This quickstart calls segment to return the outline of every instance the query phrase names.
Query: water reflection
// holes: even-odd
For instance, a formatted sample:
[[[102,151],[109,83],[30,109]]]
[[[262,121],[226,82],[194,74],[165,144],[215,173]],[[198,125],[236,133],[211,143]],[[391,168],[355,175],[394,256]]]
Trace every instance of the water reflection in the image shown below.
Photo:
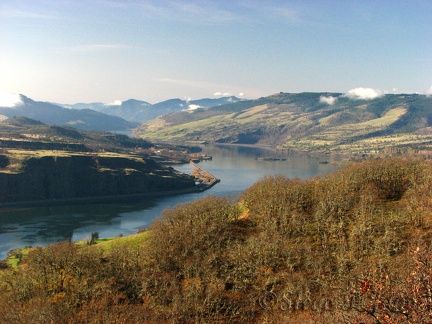
[[[143,210],[155,207],[156,201],[145,201],[132,204],[117,204],[119,203],[105,204],[67,205],[18,208],[8,208],[0,209],[0,258],[4,258],[6,252],[13,248],[31,245],[44,245],[65,240],[71,240],[75,241],[83,239],[95,231],[99,232],[101,236],[113,236],[121,234],[129,234],[138,230],[140,226],[146,226],[146,221],[141,218],[140,225],[134,226],[122,226],[123,221],[120,215],[125,215],[136,212],[136,210]]]
[[[198,199],[209,194],[235,196],[243,191],[257,180],[268,174],[281,174],[292,178],[297,177],[303,179],[331,172],[335,168],[328,164],[320,164],[318,159],[305,156],[290,155],[285,152],[256,148],[232,146],[207,146],[203,148],[203,153],[213,156],[213,160],[200,162],[202,167],[219,178],[221,182],[206,192],[173,196],[132,202],[76,205],[49,206],[26,208],[0,208],[0,259],[5,258],[8,251],[16,247],[43,245],[66,240],[78,241],[90,237],[92,232],[99,232],[100,237],[110,237],[135,233],[141,228],[146,227],[167,208],[171,208],[177,204]],[[176,169],[183,172],[191,173],[193,167],[189,165],[176,165]],[[285,160],[269,161],[260,159],[260,158],[282,158]]]

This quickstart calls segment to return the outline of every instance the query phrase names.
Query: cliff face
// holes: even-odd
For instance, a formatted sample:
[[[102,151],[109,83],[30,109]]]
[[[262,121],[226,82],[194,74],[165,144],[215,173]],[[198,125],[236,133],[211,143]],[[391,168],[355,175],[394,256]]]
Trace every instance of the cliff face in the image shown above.
[[[176,172],[170,168],[161,167],[152,160],[136,159],[131,159],[123,157],[109,157],[78,155],[72,156],[55,156],[33,157],[25,160],[19,173],[0,173],[0,202],[10,202],[59,199],[77,199],[107,196],[136,195],[143,194],[161,194],[165,192],[178,190],[193,189],[195,185],[193,177]]]

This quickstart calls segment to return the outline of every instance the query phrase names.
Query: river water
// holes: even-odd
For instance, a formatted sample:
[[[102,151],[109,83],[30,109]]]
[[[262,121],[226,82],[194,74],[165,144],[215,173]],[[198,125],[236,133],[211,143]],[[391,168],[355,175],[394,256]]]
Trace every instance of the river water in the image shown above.
[[[224,196],[236,196],[265,175],[284,175],[291,178],[299,178],[303,179],[332,172],[336,168],[330,164],[323,164],[321,159],[304,155],[289,155],[283,152],[260,148],[255,148],[239,146],[205,146],[202,151],[214,158],[210,161],[200,161],[200,166],[222,180],[206,192],[186,194],[150,199],[134,202],[99,203],[95,204],[30,207],[20,207],[0,208],[0,259],[4,259],[10,250],[19,247],[45,245],[66,240],[79,241],[90,237],[92,232],[98,232],[100,237],[111,237],[136,233],[142,228],[146,227],[167,208],[171,208],[177,204],[192,201],[210,194]],[[177,170],[190,174],[192,170],[192,165],[174,165]],[[269,157],[277,160],[268,161]]]

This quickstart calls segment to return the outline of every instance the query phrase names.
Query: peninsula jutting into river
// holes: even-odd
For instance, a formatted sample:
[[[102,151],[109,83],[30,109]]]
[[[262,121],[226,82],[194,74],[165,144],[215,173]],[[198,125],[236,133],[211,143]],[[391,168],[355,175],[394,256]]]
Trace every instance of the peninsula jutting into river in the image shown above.
[[[209,178],[205,172],[198,172],[197,177],[177,171],[173,168],[166,165],[165,160],[187,163],[200,148],[163,146],[157,146],[144,140],[130,138],[124,135],[96,132],[86,132],[55,126],[46,125],[31,119],[19,117],[2,122],[0,132],[0,206],[15,205],[45,205],[99,202],[113,200],[137,199],[195,192],[206,190],[216,183],[215,177]]]
[[[192,174],[197,180],[197,185],[204,190],[208,189],[215,185],[217,183],[221,181],[213,175],[192,161],[190,161],[190,164],[195,168],[192,172]]]
[[[162,214],[165,209],[172,208],[178,204],[193,201],[208,195],[235,197],[259,179],[267,175],[286,175],[287,177],[303,179],[330,172],[336,168],[331,164],[322,165],[317,162],[321,161],[315,157],[289,155],[280,152],[276,153],[268,149],[236,146],[220,146],[203,146],[203,152],[214,158],[212,160],[199,162],[199,166],[222,180],[207,190],[183,194],[155,197],[143,197],[131,200],[106,200],[102,202],[88,202],[84,204],[69,202],[57,205],[49,205],[10,207],[2,207],[0,221],[0,259],[5,258],[8,251],[17,247],[44,245],[62,241],[70,240],[74,242],[82,240],[89,236],[92,232],[98,232],[101,238],[135,234],[141,229],[147,227]],[[185,174],[191,174],[194,168],[190,163],[171,165],[174,169]],[[254,157],[274,156],[280,157],[287,161],[257,161]]]
[[[48,203],[81,201],[115,199],[144,196],[158,196],[180,192],[196,192],[195,177],[178,172],[171,168],[160,166],[152,160],[116,154],[88,154],[54,151],[44,153],[42,157],[35,156],[24,158],[21,169],[16,172],[0,172],[0,180],[3,184],[0,189],[0,204],[33,203],[39,202]]]

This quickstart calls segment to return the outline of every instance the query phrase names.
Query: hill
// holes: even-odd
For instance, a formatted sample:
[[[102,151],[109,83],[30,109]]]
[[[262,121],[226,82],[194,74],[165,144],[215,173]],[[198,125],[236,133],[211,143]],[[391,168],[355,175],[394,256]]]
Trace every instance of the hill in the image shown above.
[[[133,139],[124,135],[104,132],[80,131],[73,128],[47,125],[25,117],[16,117],[0,122],[0,205],[22,203],[53,203],[107,199],[121,199],[136,196],[152,196],[178,192],[197,191],[194,177],[179,173],[168,167],[162,166],[154,160],[154,145],[141,139]],[[169,155],[157,154],[158,161],[175,158],[188,160],[186,152],[187,148],[177,149],[169,146]],[[163,152],[164,148],[158,148],[158,152]]]
[[[99,103],[88,103],[90,104],[81,103],[69,105],[63,105],[64,107],[76,109],[91,109],[110,115],[117,116],[132,122],[145,122],[166,114],[183,111],[192,110],[199,108],[208,108],[236,102],[243,100],[233,96],[217,98],[207,98],[195,100],[184,100],[177,98],[164,101],[155,104],[151,104],[147,102],[134,99],[107,104]]]
[[[73,109],[68,109],[46,102],[35,101],[23,95],[20,94],[21,102],[13,107],[0,107],[0,116],[2,115],[11,118],[15,116],[20,116],[30,118],[48,124],[66,126],[70,126],[78,129],[87,130],[114,131],[122,131],[129,130],[135,127],[135,123],[130,122],[118,117],[112,116],[88,109],[79,110]]]
[[[208,109],[199,109],[162,116],[143,124],[135,130],[134,136],[156,141],[170,141],[174,142],[197,141],[217,143],[264,145],[277,148],[301,151],[313,151],[374,152],[386,147],[415,146],[419,148],[430,147],[432,142],[431,130],[432,122],[432,97],[416,94],[389,94],[370,99],[361,99],[339,93],[280,93],[268,97],[219,106]]]
[[[244,192],[237,201],[212,196],[163,211],[163,216],[144,233],[127,241],[118,240],[106,245],[83,246],[68,242],[35,249],[23,258],[18,268],[0,271],[0,319],[6,323],[168,323],[429,323],[432,315],[431,208],[432,164],[428,161],[395,158],[391,159],[374,159],[349,165],[331,175],[307,180],[267,177],[260,180]]]
[[[197,191],[194,178],[159,165],[153,160],[119,153],[82,153],[53,150],[24,151],[22,150],[10,149],[0,155],[0,159],[3,163],[0,168],[0,205],[34,203],[40,204],[74,202],[78,201],[83,202],[89,201],[121,199],[137,197],[150,197],[181,192],[193,192]]]
[[[0,141],[3,148],[45,149],[61,149],[75,151],[109,151],[126,153],[136,148],[143,150],[155,146],[151,143],[142,139],[132,138],[125,135],[107,132],[83,130],[65,126],[48,125],[36,120],[25,117],[13,117],[0,122]]]

